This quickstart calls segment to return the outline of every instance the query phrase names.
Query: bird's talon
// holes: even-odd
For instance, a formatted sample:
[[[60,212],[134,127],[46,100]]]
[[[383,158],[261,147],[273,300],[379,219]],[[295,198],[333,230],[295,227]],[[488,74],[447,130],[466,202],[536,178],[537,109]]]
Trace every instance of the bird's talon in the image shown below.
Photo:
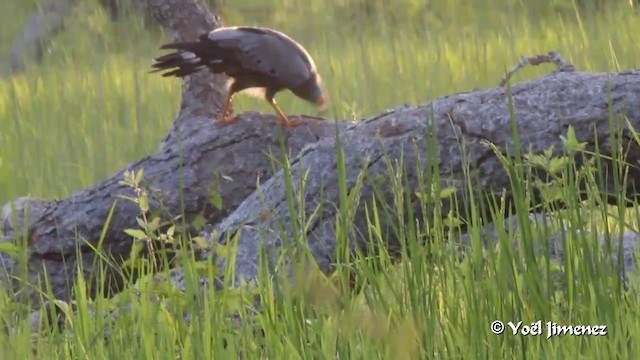
[[[304,124],[304,120],[300,119],[293,120],[285,116],[278,116],[278,117],[280,124],[288,128],[292,128]]]
[[[304,124],[304,121],[300,119],[296,120],[292,120],[290,119],[285,123],[282,124],[288,128],[293,128]]]
[[[215,123],[216,126],[228,125],[233,123],[237,121],[239,118],[236,114],[235,116],[227,117],[222,117],[218,119]]]

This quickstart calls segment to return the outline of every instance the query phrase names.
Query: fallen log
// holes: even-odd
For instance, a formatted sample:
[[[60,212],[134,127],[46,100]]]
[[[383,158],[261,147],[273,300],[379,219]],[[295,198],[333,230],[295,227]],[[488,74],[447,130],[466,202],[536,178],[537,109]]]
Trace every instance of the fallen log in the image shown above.
[[[179,219],[187,224],[199,216],[214,227],[215,242],[224,242],[232,236],[237,236],[236,277],[256,278],[260,249],[269,249],[271,261],[285,245],[287,235],[305,238],[308,249],[322,270],[330,272],[336,258],[336,224],[341,204],[339,181],[358,198],[349,217],[338,220],[348,222],[353,246],[368,247],[365,208],[377,200],[381,206],[393,200],[393,168],[403,163],[405,193],[410,194],[423,192],[418,170],[436,172],[442,188],[455,188],[459,201],[466,201],[467,176],[477,180],[474,185],[479,192],[509,193],[511,186],[509,177],[497,154],[514,150],[508,88],[499,87],[446,96],[421,105],[403,105],[357,123],[302,117],[306,124],[290,130],[277,127],[275,116],[250,112],[242,114],[238,122],[228,126],[213,127],[223,97],[224,79],[203,72],[185,79],[180,110],[171,129],[156,153],[135,162],[102,183],[61,200],[54,201],[20,198],[4,206],[2,216],[3,242],[26,241],[25,265],[16,257],[0,253],[5,275],[2,287],[16,289],[16,277],[27,278],[31,284],[38,284],[45,270],[55,298],[69,301],[74,277],[80,266],[88,279],[96,260],[93,247],[99,247],[119,265],[130,255],[132,239],[124,230],[138,227],[139,206],[120,197],[136,195],[132,188],[121,184],[125,171],[144,170],[143,184],[150,195],[150,211],[159,213],[166,220]],[[554,145],[556,156],[562,152],[561,138],[571,125],[579,141],[587,142],[587,150],[597,150],[603,155],[611,155],[618,146],[624,148],[627,162],[635,165],[640,159],[640,150],[628,127],[640,128],[640,72],[590,73],[564,70],[511,87],[519,142],[524,150],[539,154]],[[194,1],[170,0],[146,0],[144,5],[176,40],[189,39],[220,24]],[[396,228],[398,219],[391,212],[381,220],[387,246],[397,247]],[[302,201],[293,214],[287,196],[287,178]],[[290,158],[290,170],[276,169],[272,158],[283,159],[282,147]],[[419,199],[409,196],[405,206],[420,214],[421,206]],[[450,208],[465,209],[460,204],[444,201],[439,210],[445,217]],[[630,166],[627,185],[634,189],[638,170]],[[339,176],[338,140],[344,157],[344,179]],[[623,129],[621,138],[611,134],[610,118]],[[213,191],[221,197],[222,206],[218,208],[209,201]],[[112,286],[116,291],[120,284],[114,275]],[[495,144],[498,153],[486,144]]]

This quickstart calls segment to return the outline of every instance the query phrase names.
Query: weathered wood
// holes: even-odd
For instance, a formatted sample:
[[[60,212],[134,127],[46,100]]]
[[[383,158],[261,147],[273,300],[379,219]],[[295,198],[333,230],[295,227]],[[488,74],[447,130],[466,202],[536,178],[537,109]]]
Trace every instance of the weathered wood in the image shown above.
[[[235,125],[214,128],[209,117],[193,116],[192,133],[181,141],[168,141],[156,154],[131,164],[126,169],[145,169],[145,177],[172,215],[180,214],[182,201],[187,220],[202,213],[222,236],[240,232],[236,267],[238,276],[255,277],[258,257],[258,239],[275,252],[283,246],[280,226],[290,232],[290,217],[282,171],[271,177],[272,162],[265,153],[272,151],[278,157],[279,136],[274,116],[246,112]],[[433,124],[438,150],[438,166],[443,185],[464,189],[464,161],[472,163],[471,176],[478,179],[480,189],[499,191],[510,188],[509,180],[496,156],[484,142],[492,142],[502,149],[513,146],[507,99],[504,87],[448,96],[420,106],[402,106],[356,124],[342,122],[336,123],[345,152],[347,187],[353,189],[364,161],[368,160],[368,180],[388,179],[389,172],[383,160],[383,149],[393,162],[404,154],[409,185],[406,191],[418,191],[415,165],[419,153],[425,170],[429,124]],[[553,145],[560,150],[560,142],[569,125],[574,126],[578,139],[588,142],[593,150],[596,133],[601,154],[610,154],[608,109],[609,95],[615,115],[624,110],[632,126],[640,129],[640,73],[600,74],[570,72],[551,75],[513,86],[513,93],[520,140],[524,148],[539,153]],[[74,273],[76,246],[84,250],[85,269],[88,273],[93,254],[82,242],[97,243],[109,210],[119,194],[132,195],[131,189],[118,185],[122,172],[100,184],[61,201],[19,200],[15,209],[19,227],[13,227],[9,213],[4,216],[5,241],[10,241],[17,229],[24,229],[21,209],[29,203],[29,238],[28,261],[30,274],[35,276],[46,266],[57,297],[67,299],[69,274]],[[333,231],[338,197],[335,140],[336,122],[309,120],[309,124],[285,133],[287,148],[294,155],[301,151],[291,164],[293,183],[297,188],[302,173],[306,173],[303,195],[307,216],[322,203],[321,215],[310,222],[307,233],[308,245],[322,269],[329,271],[334,260],[335,238]],[[135,218],[140,212],[134,204],[119,200],[102,247],[117,258],[126,258],[132,240],[123,233],[124,228],[136,227]],[[367,231],[363,211],[373,192],[371,181],[365,181],[361,191],[361,200],[353,220],[355,240],[365,238]],[[211,187],[216,187],[223,198],[223,209],[218,210],[207,203]],[[636,163],[640,158],[637,144],[627,143],[629,162]],[[254,192],[256,179],[269,179],[258,192]],[[634,187],[638,171],[631,169],[629,185]],[[382,192],[389,191],[389,181],[382,182]],[[387,240],[393,246],[393,232],[389,230]],[[393,219],[389,218],[384,227],[391,229]],[[5,256],[4,265],[15,263]],[[449,211],[446,202],[442,213]],[[15,273],[18,266],[10,266]]]
[[[468,176],[478,180],[477,189],[499,193],[506,188],[508,197],[511,187],[507,174],[494,152],[484,142],[492,142],[504,153],[507,148],[513,149],[514,143],[511,130],[507,95],[503,87],[449,96],[418,106],[404,106],[344,128],[340,136],[345,152],[347,189],[353,189],[365,162],[368,176],[360,192],[361,199],[352,222],[354,242],[366,247],[367,229],[364,204],[369,203],[375,190],[382,191],[375,196],[391,199],[390,172],[385,162],[385,157],[397,165],[403,158],[408,180],[403,191],[410,193],[428,190],[419,188],[416,164],[422,162],[422,169],[429,169],[427,144],[437,138],[438,158],[437,166],[443,188],[454,186],[458,191],[458,199],[465,199],[465,164],[471,164]],[[601,73],[561,72],[513,86],[513,95],[519,138],[522,148],[539,154],[553,145],[557,156],[562,147],[561,138],[570,126],[574,126],[578,140],[588,142],[587,149],[593,151],[597,140],[600,154],[611,155],[609,115],[609,95],[613,113],[617,120],[623,110],[632,126],[637,129],[640,123],[640,73],[607,74]],[[256,278],[259,250],[257,239],[268,249],[274,249],[272,261],[283,246],[281,227],[291,233],[291,221],[282,170],[263,185],[260,193],[254,193],[216,227],[222,242],[228,234],[238,235],[238,248],[236,262],[236,277]],[[303,149],[301,154],[291,163],[293,183],[298,184],[305,173],[303,196],[305,203],[304,214],[309,216],[316,206],[322,205],[321,214],[307,224],[308,247],[322,270],[330,271],[335,260],[336,237],[334,231],[339,200],[335,140],[328,137]],[[619,145],[628,151],[626,160],[633,165],[640,161],[640,148],[633,141],[627,126],[622,123],[624,130]],[[383,236],[390,247],[398,246],[393,228],[400,219],[392,216],[383,220]],[[633,189],[639,176],[638,169],[629,168],[629,189]],[[452,204],[445,201],[441,210],[445,217]],[[421,211],[417,200],[411,205],[419,218]],[[380,185],[379,179],[387,179],[380,189],[371,184]],[[269,210],[270,217],[260,215]],[[433,137],[426,135],[433,130]],[[611,182],[607,188],[615,188]]]
[[[265,152],[278,151],[281,138],[292,153],[296,153],[306,144],[317,140],[328,131],[333,133],[333,125],[311,118],[309,124],[283,133],[283,138],[276,133],[275,116],[263,116],[256,113],[246,113],[235,126],[215,127],[212,122],[218,115],[224,95],[225,77],[202,72],[197,76],[187,77],[183,82],[183,94],[180,110],[170,131],[156,154],[132,163],[106,181],[63,200],[48,202],[35,199],[21,198],[3,207],[2,228],[5,235],[0,241],[14,241],[15,236],[28,234],[28,279],[35,284],[45,264],[56,297],[68,300],[71,282],[77,267],[77,248],[82,253],[85,275],[90,276],[94,253],[86,243],[97,244],[111,207],[117,202],[102,248],[119,262],[128,257],[132,240],[123,233],[123,229],[137,227],[135,218],[139,213],[136,204],[120,199],[120,195],[133,196],[132,189],[118,184],[126,170],[145,169],[145,180],[152,185],[154,198],[161,199],[163,207],[167,209],[164,217],[173,217],[183,214],[187,222],[201,214],[212,223],[216,223],[254,191],[257,177],[270,178],[273,167]],[[194,0],[140,0],[176,41],[194,39],[200,34],[219,26],[219,19],[212,16]],[[17,260],[0,253],[6,274],[17,275],[20,269]],[[207,200],[213,188],[221,194],[224,206],[221,210],[212,207]],[[152,200],[152,210],[158,210],[160,203]],[[25,227],[25,211],[28,207],[28,223]]]
[[[27,236],[27,269],[29,281],[36,284],[45,266],[55,297],[68,301],[80,249],[85,275],[90,275],[94,257],[90,244],[97,245],[111,207],[116,204],[102,247],[117,263],[128,257],[132,240],[123,230],[135,227],[139,209],[135,204],[119,199],[119,195],[133,196],[132,189],[118,184],[125,170],[143,169],[152,194],[151,209],[162,211],[166,218],[182,215],[188,222],[200,214],[215,227],[218,241],[225,241],[227,235],[238,234],[236,275],[255,279],[260,245],[270,249],[272,261],[283,246],[282,233],[292,233],[291,216],[286,195],[283,169],[273,173],[273,163],[268,154],[281,158],[280,141],[284,141],[287,152],[291,155],[292,181],[304,200],[304,208],[297,211],[309,217],[319,205],[320,211],[308,223],[305,233],[310,251],[323,270],[330,271],[335,260],[335,224],[339,201],[335,134],[339,132],[345,158],[347,188],[353,190],[364,166],[367,170],[353,219],[352,244],[366,247],[367,229],[364,213],[365,204],[370,204],[375,189],[379,198],[391,199],[390,171],[384,161],[385,157],[395,164],[403,159],[407,176],[406,193],[419,192],[416,164],[420,163],[424,169],[437,169],[444,187],[455,186],[464,201],[465,163],[471,164],[469,175],[478,180],[477,189],[499,192],[510,189],[509,179],[497,157],[485,142],[494,143],[502,151],[513,146],[507,93],[503,87],[452,95],[417,106],[401,106],[357,123],[326,121],[307,117],[307,124],[290,130],[277,127],[275,116],[252,112],[243,114],[236,124],[220,127],[212,126],[222,99],[224,77],[213,77],[205,72],[185,79],[181,107],[173,127],[156,153],[133,163],[102,183],[60,201],[49,201],[21,198],[3,208],[2,225],[5,236],[0,241],[9,242],[21,235]],[[617,123],[623,110],[633,128],[640,128],[640,72],[614,73],[560,72],[513,86],[513,99],[520,143],[523,148],[538,154],[554,145],[557,152],[569,125],[574,127],[578,138],[593,149],[596,139],[601,154],[611,154],[609,114],[610,105]],[[192,0],[144,0],[144,4],[176,40],[192,38],[217,25],[217,21]],[[628,151],[627,161],[634,164],[640,159],[640,150],[624,124],[622,144]],[[6,275],[21,276],[19,260],[0,253]],[[398,218],[382,217],[385,239],[390,246],[397,246],[393,228]],[[208,203],[211,189],[217,189],[223,200],[222,210]],[[635,186],[638,170],[630,169],[629,186]],[[429,158],[428,144],[437,147],[437,158]],[[451,204],[444,202],[442,212],[446,214]],[[6,276],[4,286],[14,286]],[[264,182],[256,192],[257,181]],[[419,211],[417,203],[408,205]],[[28,222],[24,211],[28,207]]]

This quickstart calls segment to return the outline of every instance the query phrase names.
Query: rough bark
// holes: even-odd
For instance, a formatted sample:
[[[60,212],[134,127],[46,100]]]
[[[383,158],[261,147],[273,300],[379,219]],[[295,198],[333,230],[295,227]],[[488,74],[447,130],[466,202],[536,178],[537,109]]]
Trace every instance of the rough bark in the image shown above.
[[[357,123],[306,118],[307,124],[291,130],[281,130],[272,114],[246,113],[233,126],[213,127],[213,121],[221,103],[224,79],[203,72],[184,80],[181,108],[173,126],[157,153],[133,163],[104,182],[65,199],[54,201],[21,198],[3,208],[3,242],[11,242],[23,236],[27,244],[26,265],[6,254],[0,254],[7,276],[26,276],[35,285],[45,269],[56,298],[68,301],[80,251],[85,275],[90,276],[95,255],[91,247],[97,245],[110,210],[115,205],[101,248],[119,263],[128,257],[132,240],[123,230],[137,227],[138,206],[120,199],[119,195],[133,196],[132,189],[119,184],[124,171],[142,169],[153,199],[150,206],[168,218],[182,214],[188,223],[200,214],[215,227],[216,241],[224,242],[230,235],[238,235],[236,277],[256,278],[259,248],[268,249],[272,261],[284,246],[283,234],[292,233],[293,224],[285,189],[285,171],[275,170],[269,153],[280,159],[280,141],[291,156],[291,179],[305,205],[296,211],[307,219],[303,232],[312,255],[323,270],[330,271],[335,258],[335,227],[339,204],[336,138],[337,133],[344,150],[347,189],[354,190],[363,168],[367,169],[352,218],[353,230],[349,235],[354,245],[366,246],[367,226],[363,211],[375,192],[379,200],[391,200],[391,176],[385,158],[395,165],[403,159],[406,173],[405,193],[427,191],[419,187],[417,164],[427,171],[438,171],[443,186],[457,188],[460,201],[465,201],[465,164],[470,164],[470,176],[477,181],[477,190],[500,192],[510,188],[509,180],[498,158],[485,142],[492,142],[503,152],[514,146],[506,89],[501,87],[448,96],[417,106],[401,106]],[[569,125],[574,127],[578,138],[593,150],[597,141],[600,154],[611,154],[609,111],[613,111],[615,122],[623,112],[633,128],[640,128],[640,72],[610,73],[558,72],[554,74],[513,86],[513,100],[521,147],[537,154],[554,145],[558,152]],[[175,39],[189,39],[217,25],[217,20],[192,0],[144,0],[144,4]],[[635,165],[640,158],[640,148],[633,142],[625,122],[621,145],[628,151],[626,160]],[[394,227],[398,219],[391,214],[382,217],[383,235],[389,246],[397,246]],[[220,210],[208,202],[213,188],[222,196],[223,205]],[[630,169],[629,186],[633,187],[638,176],[637,170]],[[5,277],[5,286],[18,286],[10,277]],[[440,211],[445,215],[453,204],[445,203]],[[429,146],[437,147],[437,157],[430,156]],[[414,198],[411,206],[419,213],[420,208]],[[257,191],[255,184],[266,180]],[[24,211],[28,206],[28,222]]]
[[[121,195],[134,196],[132,189],[118,184],[126,170],[144,169],[146,182],[152,185],[152,196],[162,202],[165,217],[174,217],[183,214],[187,222],[200,214],[212,223],[216,223],[233,209],[255,189],[256,179],[271,177],[273,165],[264,153],[279,149],[281,138],[291,153],[296,153],[307,143],[317,141],[332,125],[311,118],[309,124],[284,133],[282,137],[276,133],[275,116],[246,113],[235,126],[215,127],[212,120],[217,117],[224,95],[225,77],[202,72],[184,80],[181,106],[172,128],[155,154],[131,164],[104,182],[63,200],[51,201],[22,198],[4,205],[2,217],[3,242],[12,242],[21,237],[28,237],[26,276],[17,259],[0,252],[8,283],[14,275],[25,277],[35,285],[45,266],[56,297],[63,300],[69,298],[71,284],[77,269],[77,250],[81,252],[85,275],[89,276],[95,260],[91,248],[97,244],[111,208],[115,202],[114,212],[101,247],[119,263],[130,255],[131,239],[123,233],[123,229],[137,227],[135,217],[140,214],[136,204],[120,199]],[[206,9],[193,0],[139,0],[175,40],[189,40],[220,25],[219,19],[209,14]],[[213,188],[222,196],[224,208],[218,209],[208,204],[209,196]],[[151,201],[152,210],[160,209],[160,201]],[[118,286],[118,279],[113,278],[114,288]]]
[[[360,191],[361,200],[351,222],[355,230],[350,239],[365,247],[368,236],[364,205],[370,202],[373,194],[391,201],[390,171],[384,161],[387,157],[395,165],[403,159],[407,176],[404,191],[409,193],[427,191],[419,187],[416,163],[424,170],[436,164],[443,187],[456,187],[458,199],[465,201],[466,176],[477,180],[476,189],[498,193],[505,189],[508,198],[511,187],[509,178],[497,156],[484,142],[496,144],[503,154],[514,146],[508,106],[508,97],[503,87],[449,96],[418,106],[404,106],[344,128],[340,135],[345,153],[347,189],[354,189],[363,164],[367,169],[367,177]],[[519,138],[522,148],[539,154],[553,145],[557,156],[562,147],[561,140],[569,126],[574,126],[578,140],[588,142],[588,151],[593,151],[597,140],[600,153],[606,156],[611,154],[609,115],[610,104],[616,120],[623,110],[634,129],[640,124],[640,73],[600,74],[573,72],[562,72],[513,86],[513,95]],[[284,248],[282,230],[291,234],[291,219],[284,186],[284,174],[281,170],[262,186],[261,192],[254,193],[216,227],[222,242],[226,235],[237,235],[238,247],[236,263],[236,277],[256,278],[259,250],[257,238],[268,249],[274,249],[271,260],[275,259],[277,250]],[[330,271],[335,258],[336,236],[334,232],[339,201],[335,140],[331,137],[307,146],[291,164],[293,183],[298,185],[304,173],[306,183],[301,191],[307,217],[320,205],[323,211],[306,225],[308,245],[321,270]],[[624,128],[619,145],[628,151],[626,161],[635,165],[640,158],[638,144],[633,142],[626,124],[620,124]],[[383,219],[383,236],[389,247],[398,247],[393,227],[401,220],[393,215]],[[437,141],[437,164],[427,156],[429,141]],[[639,170],[630,168],[628,189],[634,189]],[[444,217],[452,206],[460,210],[466,207],[444,201],[441,211]],[[419,218],[421,208],[416,200],[410,205]],[[613,183],[609,183],[606,188],[613,189]],[[267,211],[270,217],[260,216]],[[465,171],[466,163],[472,166]]]

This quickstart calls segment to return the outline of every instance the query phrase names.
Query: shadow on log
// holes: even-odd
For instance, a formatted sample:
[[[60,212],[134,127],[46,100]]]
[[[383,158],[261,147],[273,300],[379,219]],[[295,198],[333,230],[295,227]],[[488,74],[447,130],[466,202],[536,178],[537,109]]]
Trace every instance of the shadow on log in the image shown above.
[[[269,249],[272,261],[283,246],[282,234],[294,232],[285,186],[285,171],[275,169],[269,154],[279,159],[281,141],[291,157],[291,179],[304,201],[304,208],[297,211],[307,217],[308,225],[304,230],[308,248],[323,271],[331,271],[336,251],[335,223],[339,202],[336,142],[337,133],[344,152],[347,190],[357,188],[362,169],[366,168],[353,218],[352,244],[366,247],[367,227],[364,212],[374,193],[379,200],[391,200],[392,178],[385,159],[395,166],[402,160],[406,174],[405,193],[425,191],[419,187],[417,164],[427,171],[438,170],[442,187],[455,187],[464,202],[466,163],[478,190],[500,193],[512,185],[499,159],[486,142],[494,143],[502,152],[514,147],[506,88],[502,87],[452,95],[417,106],[401,106],[356,123],[305,118],[306,124],[290,130],[279,128],[275,116],[250,112],[242,114],[237,124],[220,127],[213,126],[223,95],[224,79],[203,72],[184,80],[181,108],[172,128],[156,154],[135,162],[102,183],[60,201],[50,201],[22,198],[4,206],[2,217],[3,242],[12,242],[23,235],[27,240],[26,270],[31,283],[36,284],[45,267],[55,296],[62,300],[69,300],[75,272],[78,267],[77,250],[81,251],[84,275],[90,277],[95,256],[92,247],[97,246],[107,218],[114,205],[114,210],[101,248],[119,264],[129,256],[132,240],[123,230],[137,227],[138,205],[119,199],[120,195],[133,196],[133,189],[119,184],[125,171],[144,169],[144,180],[152,194],[151,209],[162,213],[166,220],[182,216],[187,223],[201,215],[215,228],[221,242],[231,235],[238,235],[236,277],[256,278],[260,245]],[[561,138],[572,125],[579,140],[588,142],[588,150],[594,150],[596,141],[601,155],[611,154],[609,112],[611,108],[616,121],[624,120],[623,111],[632,127],[640,128],[640,72],[629,72],[612,74],[563,71],[513,86],[512,91],[520,144],[524,150],[540,153],[552,146],[561,150]],[[143,3],[175,40],[190,39],[220,24],[193,0],[148,0]],[[4,286],[17,286],[11,277],[24,275],[18,259],[0,253],[6,274]],[[640,151],[624,122],[621,144],[627,151],[627,163],[636,164],[640,158]],[[390,216],[382,220],[388,246],[397,246],[394,229],[396,219]],[[208,203],[212,190],[221,195],[223,207],[219,209]],[[637,169],[631,168],[628,183],[633,188],[638,177]],[[451,206],[465,207],[445,202],[440,210],[445,216]],[[420,205],[414,200],[409,206],[419,213]],[[256,183],[265,180],[261,188],[256,192]],[[28,222],[24,215],[28,206]]]

